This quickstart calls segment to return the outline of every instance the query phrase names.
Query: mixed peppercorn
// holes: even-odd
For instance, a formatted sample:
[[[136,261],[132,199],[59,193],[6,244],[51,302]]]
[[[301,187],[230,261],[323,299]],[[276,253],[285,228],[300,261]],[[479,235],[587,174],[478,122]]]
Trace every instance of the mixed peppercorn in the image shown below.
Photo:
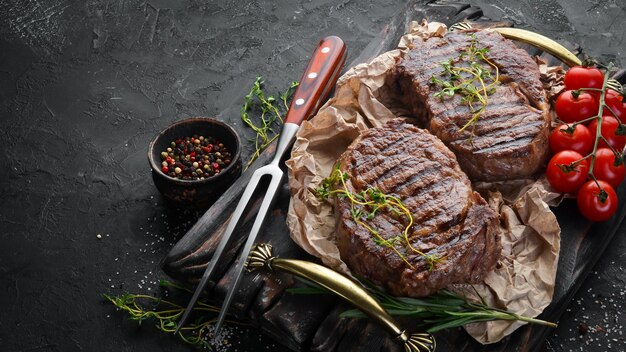
[[[200,180],[218,174],[231,163],[231,154],[223,144],[214,138],[195,135],[191,137],[184,137],[178,138],[171,142],[169,147],[160,154],[162,162],[161,171],[168,176],[184,180]]]

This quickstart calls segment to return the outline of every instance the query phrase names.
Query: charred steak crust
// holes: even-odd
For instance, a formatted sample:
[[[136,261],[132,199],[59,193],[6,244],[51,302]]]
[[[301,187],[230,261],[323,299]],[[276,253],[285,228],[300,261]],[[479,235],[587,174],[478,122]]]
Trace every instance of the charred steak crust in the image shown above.
[[[414,267],[408,266],[393,249],[376,244],[370,231],[353,221],[351,214],[351,202],[345,198],[338,198],[335,203],[335,213],[337,217],[337,244],[343,259],[355,274],[366,278],[384,287],[395,295],[419,297],[426,296],[453,283],[480,282],[494,267],[500,256],[501,246],[497,229],[498,217],[479,194],[473,191],[469,180],[460,168],[454,155],[439,139],[428,132],[399,120],[394,120],[381,127],[368,130],[344,152],[339,161],[341,169],[349,175],[347,186],[351,193],[357,193],[370,187],[378,187],[383,193],[399,197],[411,213],[415,222],[410,230],[409,237],[412,246],[428,255],[434,254],[444,259],[430,271],[425,259],[401,244],[396,247]],[[381,211],[367,224],[378,230],[383,238],[388,239],[401,234],[407,224],[389,211]]]
[[[527,53],[497,33],[486,31],[463,31],[449,33],[442,38],[415,39],[410,50],[398,61],[394,71],[389,77],[391,85],[395,85],[407,105],[418,118],[419,123],[438,137],[455,153],[462,168],[473,181],[495,181],[528,177],[538,172],[548,157],[549,105],[539,75],[537,65]],[[443,100],[432,95],[442,88],[430,82],[433,76],[439,77],[442,70],[442,62],[458,58],[471,44],[471,32],[475,35],[479,47],[490,49],[486,56],[500,69],[500,83],[493,94],[489,95],[487,107],[474,126],[461,131],[460,130],[473,116],[468,104],[462,103],[460,93]]]

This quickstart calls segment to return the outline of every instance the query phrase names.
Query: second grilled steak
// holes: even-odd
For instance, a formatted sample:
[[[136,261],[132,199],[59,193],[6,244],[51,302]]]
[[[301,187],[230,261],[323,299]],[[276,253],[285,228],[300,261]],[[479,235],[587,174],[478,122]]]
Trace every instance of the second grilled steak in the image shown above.
[[[540,80],[537,65],[527,53],[497,33],[485,31],[450,32],[442,38],[432,37],[425,40],[418,38],[412,43],[412,47],[399,61],[395,71],[391,76],[391,81],[400,91],[405,101],[426,128],[441,139],[456,155],[462,168],[473,181],[494,181],[528,177],[539,171],[548,156],[549,106]],[[471,127],[461,130],[474,114],[460,93],[443,99],[434,95],[443,88],[431,81],[433,77],[442,79],[443,63],[450,62],[457,66],[468,65],[467,55],[461,59],[473,42],[476,48],[485,49],[487,58],[499,68],[499,84],[489,96],[485,110]],[[482,67],[487,70],[496,71],[483,61]]]
[[[453,283],[479,282],[493,269],[501,253],[501,247],[497,229],[497,215],[479,194],[473,191],[469,180],[460,168],[453,153],[438,139],[426,131],[399,120],[395,120],[381,127],[369,130],[343,154],[339,161],[341,170],[347,174],[346,186],[353,195],[371,188],[379,189],[383,194],[397,196],[410,212],[414,222],[407,235],[410,247],[401,236],[409,221],[406,217],[384,208],[378,211],[371,219],[355,218],[355,208],[347,197],[338,197],[335,204],[335,213],[337,217],[337,242],[343,259],[354,273],[385,287],[394,295],[421,297],[432,293]],[[426,258],[412,249],[430,256],[436,256],[443,259],[430,268]],[[380,243],[382,239],[394,242],[393,248]],[[371,206],[367,209],[356,209],[362,214],[372,210]],[[372,230],[376,232],[380,238],[373,234]]]

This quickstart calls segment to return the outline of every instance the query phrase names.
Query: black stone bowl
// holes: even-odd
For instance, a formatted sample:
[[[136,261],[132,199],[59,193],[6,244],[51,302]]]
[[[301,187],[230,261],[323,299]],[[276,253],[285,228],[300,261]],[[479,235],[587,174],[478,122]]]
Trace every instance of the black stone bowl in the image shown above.
[[[219,198],[241,173],[242,169],[241,156],[241,144],[239,136],[233,128],[226,124],[215,119],[203,117],[194,117],[174,123],[156,135],[149,145],[148,152],[148,157],[152,172],[153,181],[158,189],[166,199],[175,203],[180,206],[198,208],[207,208]],[[194,135],[210,136],[223,143],[231,154],[231,163],[216,175],[200,180],[182,180],[167,175],[161,171],[161,158],[160,153],[168,148],[173,140]]]

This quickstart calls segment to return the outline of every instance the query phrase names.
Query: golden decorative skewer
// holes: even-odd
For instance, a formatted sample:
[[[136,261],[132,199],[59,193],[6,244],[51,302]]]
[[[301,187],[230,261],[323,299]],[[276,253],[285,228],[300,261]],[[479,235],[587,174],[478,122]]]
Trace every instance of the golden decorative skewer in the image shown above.
[[[578,66],[582,64],[581,60],[569,50],[557,42],[547,37],[537,33],[523,29],[506,27],[499,27],[495,28],[487,28],[486,30],[498,32],[505,38],[525,43],[533,46],[554,56],[569,66]],[[472,25],[467,22],[460,22],[452,25],[449,30],[452,31],[465,30],[472,29]]]
[[[247,269],[251,271],[265,267],[271,270],[279,269],[309,280],[334,293],[345,299],[371,318],[383,326],[403,345],[406,352],[434,352],[436,348],[436,342],[433,335],[426,333],[407,334],[406,330],[401,329],[397,323],[379,303],[357,283],[347,277],[321,265],[301,260],[277,258],[273,256],[271,244],[257,244],[250,253],[247,264]]]
[[[517,28],[509,28],[503,27],[501,28],[493,28],[488,30],[496,31],[501,34],[505,38],[526,43],[531,45],[554,56],[569,66],[578,66],[582,64],[581,60],[569,50],[557,42],[540,34],[530,31]]]

